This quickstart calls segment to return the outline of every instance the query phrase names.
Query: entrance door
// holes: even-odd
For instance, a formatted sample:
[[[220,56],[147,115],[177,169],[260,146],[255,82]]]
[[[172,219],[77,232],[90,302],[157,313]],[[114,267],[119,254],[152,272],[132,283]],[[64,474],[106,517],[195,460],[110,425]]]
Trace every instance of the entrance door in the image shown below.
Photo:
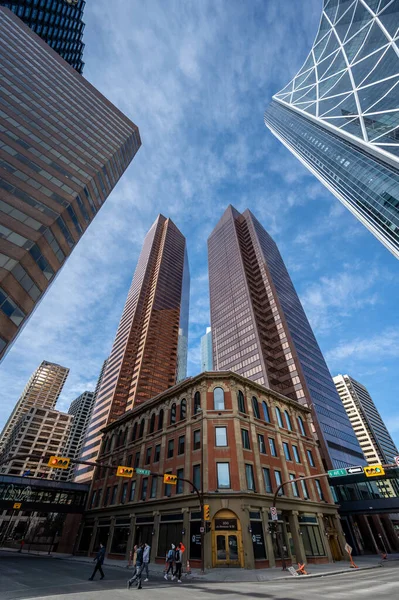
[[[231,533],[218,531],[216,534],[216,566],[241,566],[240,561],[239,542],[241,545],[241,537],[239,532]]]

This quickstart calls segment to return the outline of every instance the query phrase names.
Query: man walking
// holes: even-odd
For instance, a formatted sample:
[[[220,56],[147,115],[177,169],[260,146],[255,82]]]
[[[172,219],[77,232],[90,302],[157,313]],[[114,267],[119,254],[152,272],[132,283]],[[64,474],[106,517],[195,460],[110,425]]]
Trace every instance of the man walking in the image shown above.
[[[99,571],[101,576],[100,579],[104,579],[104,573],[102,569],[102,565],[104,561],[105,555],[105,549],[104,545],[100,543],[100,547],[98,551],[94,560],[96,563],[94,570],[89,580],[92,582],[97,571]]]
[[[183,552],[181,546],[180,542],[175,550],[175,571],[174,571],[172,580],[175,580],[177,576],[177,581],[178,583],[182,583],[181,581],[182,565],[182,556]]]
[[[144,543],[143,560],[143,571],[145,571],[145,573],[146,577],[144,581],[147,582],[149,579],[149,569],[148,567],[150,559],[150,552],[151,548],[148,543]]]
[[[174,557],[175,545],[172,543],[170,548],[167,554],[166,559],[167,570],[165,571],[164,578],[166,580],[168,580],[168,575],[170,571],[171,575],[172,578],[173,574],[173,567]]]
[[[141,577],[143,566],[143,558],[144,544],[140,544],[140,545],[137,549],[136,557],[135,570],[135,575],[129,580],[127,586],[129,590],[135,581],[136,583],[137,589],[142,589]]]

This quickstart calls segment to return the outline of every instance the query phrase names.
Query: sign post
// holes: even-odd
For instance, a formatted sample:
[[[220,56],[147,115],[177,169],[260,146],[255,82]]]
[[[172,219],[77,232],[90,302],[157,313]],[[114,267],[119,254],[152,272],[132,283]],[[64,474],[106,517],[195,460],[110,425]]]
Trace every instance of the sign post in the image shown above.
[[[271,517],[272,521],[278,521],[278,517],[277,508],[274,506],[273,505],[270,509]]]

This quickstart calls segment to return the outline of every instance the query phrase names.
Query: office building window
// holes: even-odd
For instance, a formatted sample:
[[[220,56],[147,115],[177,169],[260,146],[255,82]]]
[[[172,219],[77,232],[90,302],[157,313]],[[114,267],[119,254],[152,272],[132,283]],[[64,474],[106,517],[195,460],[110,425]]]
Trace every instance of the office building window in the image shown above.
[[[153,433],[155,428],[155,420],[156,418],[155,413],[153,413],[150,420],[149,433]]]
[[[200,449],[201,445],[200,429],[193,432],[193,449],[196,450]]]
[[[285,410],[284,413],[287,426],[287,427],[291,432],[292,430],[292,425],[291,421],[290,416],[287,410]]]
[[[176,473],[178,480],[177,478],[176,490],[176,494],[182,494],[184,489],[184,483],[182,480],[183,477],[184,479],[184,469],[182,468],[178,469],[177,469]]]
[[[229,489],[231,486],[230,482],[230,478],[229,463],[217,463],[217,484],[219,489]]]
[[[284,427],[281,413],[280,409],[277,407],[275,407],[275,412],[277,420],[279,427],[283,428]]]
[[[259,452],[262,454],[266,454],[266,447],[264,439],[264,436],[260,434],[258,434],[258,438]]]
[[[156,498],[157,494],[157,478],[155,477],[153,477],[151,483],[150,498]]]
[[[136,451],[135,457],[135,461],[134,468],[135,468],[139,467],[140,459],[140,451],[138,451],[137,453]]]
[[[315,467],[314,459],[312,454],[311,450],[308,449],[307,452],[308,460],[311,467]]]
[[[306,481],[302,480],[301,481],[301,485],[304,498],[305,499],[309,499],[309,495],[307,486]]]
[[[172,439],[168,441],[167,459],[168,458],[172,458],[174,453],[174,439]]]
[[[187,409],[187,403],[185,399],[182,399],[180,405],[180,420],[182,420],[186,419]]]
[[[195,416],[200,410],[201,408],[201,403],[200,392],[197,391],[194,396],[194,401],[193,412]]]
[[[161,445],[159,444],[155,446],[154,459],[154,463],[155,463],[159,462],[160,458],[160,455]]]
[[[238,394],[238,408],[239,412],[246,413],[245,401],[244,396],[242,391],[239,391]]]
[[[289,444],[285,442],[283,442],[283,446],[285,458],[288,461],[292,461],[290,451]]]
[[[135,480],[131,482],[130,492],[129,501],[132,502],[134,501],[135,492],[136,488],[136,482]]]
[[[152,447],[148,447],[150,448],[147,448],[146,455],[145,463],[146,465],[150,464],[151,461]]]
[[[201,476],[200,465],[194,465],[193,468],[193,479],[192,481],[199,491],[201,487]]]
[[[141,496],[141,500],[146,500],[147,495],[148,479],[149,478],[144,478],[142,479]]]
[[[300,433],[304,436],[306,436],[306,432],[305,430],[303,421],[301,417],[299,415],[297,419],[297,420],[299,428]]]
[[[123,482],[121,497],[121,504],[123,504],[126,502],[127,494],[128,484],[126,481],[124,484]]]
[[[214,410],[225,410],[224,394],[224,390],[222,388],[218,387],[216,388],[215,388],[213,393],[214,397]]]
[[[282,484],[281,472],[277,470],[274,470],[274,473],[277,487]],[[284,493],[284,488],[283,488],[279,490],[278,495],[278,496],[282,496]]]
[[[164,411],[162,408],[159,413],[158,420],[158,430],[161,430],[163,427],[164,415]]]
[[[273,457],[277,457],[277,451],[274,439],[273,438],[269,438],[269,445],[271,454]]]
[[[260,414],[258,401],[256,397],[252,397],[252,404],[254,416],[255,418],[260,419]]]
[[[171,407],[170,416],[170,424],[175,424],[176,422],[176,405],[174,402]]]
[[[315,479],[315,483],[318,496],[320,500],[324,500],[324,496],[320,481],[321,480]]]
[[[264,468],[262,469],[265,488],[266,493],[272,493],[272,487],[270,473],[270,469],[268,468]]]
[[[225,427],[215,427],[215,432],[216,446],[219,447],[223,447],[227,446],[227,428]]]
[[[264,421],[270,423],[270,415],[268,406],[266,402],[264,401],[263,400],[262,404]]]
[[[241,428],[242,440],[242,444],[244,449],[246,449],[250,450],[250,441],[249,434],[248,430],[242,429]]]
[[[299,453],[298,448],[296,445],[292,445],[293,455],[294,453],[294,458],[296,463],[301,463],[300,457]]]
[[[245,467],[246,474],[247,488],[249,490],[256,491],[255,481],[254,477],[253,466],[252,464],[246,464]]]
[[[183,435],[178,438],[178,453],[179,455],[184,454],[185,448],[185,436]]]
[[[292,490],[294,497],[299,497],[299,492],[297,484],[297,482],[293,481],[296,477],[295,474],[289,474],[289,477],[292,482],[291,483]]]

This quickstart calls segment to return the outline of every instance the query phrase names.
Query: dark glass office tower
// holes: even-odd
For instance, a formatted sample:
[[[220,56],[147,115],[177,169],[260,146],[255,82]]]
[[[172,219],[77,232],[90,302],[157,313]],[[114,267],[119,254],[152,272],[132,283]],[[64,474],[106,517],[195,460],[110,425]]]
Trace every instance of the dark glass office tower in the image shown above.
[[[323,456],[328,467],[341,467],[364,463],[364,457],[337,392],[325,361],[278,249],[274,241],[248,209],[242,215],[230,205],[210,236],[208,242],[212,341],[213,345],[213,362],[215,370],[232,370],[311,408]]]
[[[1,359],[35,307],[132,160],[141,143],[138,128],[11,12],[0,6],[0,70],[1,74],[0,111],[0,356]]]
[[[81,456],[85,460],[95,460],[100,450],[103,428],[134,407],[151,399],[186,377],[189,299],[189,288],[190,282],[185,238],[173,222],[160,214],[146,235],[115,338],[96,400]],[[91,478],[93,467],[82,466],[76,472],[75,480],[81,482]]]
[[[85,24],[82,22],[85,0],[0,0],[0,4],[12,10],[17,16],[46,42],[67,62],[81,74],[84,66],[83,57],[84,44],[82,40]]]
[[[398,0],[324,0],[320,27],[311,51],[302,68],[287,86],[275,95],[265,114],[265,123],[276,136],[395,256],[399,258],[399,8]]]

